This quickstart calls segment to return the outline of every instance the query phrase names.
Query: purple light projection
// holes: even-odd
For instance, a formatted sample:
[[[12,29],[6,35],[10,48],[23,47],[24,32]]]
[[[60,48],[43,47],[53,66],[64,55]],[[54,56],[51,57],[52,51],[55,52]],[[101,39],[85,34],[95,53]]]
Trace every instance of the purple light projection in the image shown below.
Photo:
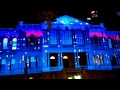
[[[41,31],[27,31],[26,33],[26,37],[30,37],[30,35],[35,35],[35,37],[42,37],[43,36],[43,32]]]

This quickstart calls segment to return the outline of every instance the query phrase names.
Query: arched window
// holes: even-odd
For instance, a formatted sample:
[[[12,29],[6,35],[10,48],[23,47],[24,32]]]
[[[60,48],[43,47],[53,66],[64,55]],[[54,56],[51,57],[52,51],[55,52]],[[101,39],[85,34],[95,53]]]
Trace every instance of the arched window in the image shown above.
[[[11,64],[15,64],[15,59],[12,59],[11,62]]]
[[[15,59],[11,59],[11,67],[10,65],[11,70],[18,68],[17,67],[17,65]]]
[[[17,48],[17,38],[13,38],[12,43],[12,50],[16,50]]]
[[[7,70],[6,61],[6,59],[2,59],[1,64],[1,70]]]
[[[3,41],[3,49],[8,49],[8,38],[4,38]]]
[[[1,63],[2,65],[6,64],[6,59],[2,59]]]

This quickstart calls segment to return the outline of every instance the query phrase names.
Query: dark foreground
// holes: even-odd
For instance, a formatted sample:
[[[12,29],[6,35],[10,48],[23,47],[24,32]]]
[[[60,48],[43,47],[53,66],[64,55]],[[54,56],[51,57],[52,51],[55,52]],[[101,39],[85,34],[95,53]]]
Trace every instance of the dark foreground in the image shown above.
[[[80,75],[81,77],[81,79],[120,79],[120,70],[105,71],[93,71],[83,70],[85,69],[81,70],[69,69],[64,69],[63,71],[55,72],[49,72],[36,74],[32,74],[28,75],[29,74],[19,75],[5,76],[0,76],[0,79],[67,79],[72,76],[76,75]]]

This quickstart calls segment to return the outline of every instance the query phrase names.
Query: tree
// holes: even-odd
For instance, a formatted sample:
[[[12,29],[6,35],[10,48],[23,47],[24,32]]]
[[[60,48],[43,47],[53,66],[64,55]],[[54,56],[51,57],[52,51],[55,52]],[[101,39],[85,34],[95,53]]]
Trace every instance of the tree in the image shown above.
[[[48,30],[52,29],[51,22],[54,21],[56,20],[54,20],[56,16],[55,12],[51,11],[42,11],[44,12],[39,12],[38,16],[39,14],[39,20],[41,21],[45,21],[46,22],[48,26]]]

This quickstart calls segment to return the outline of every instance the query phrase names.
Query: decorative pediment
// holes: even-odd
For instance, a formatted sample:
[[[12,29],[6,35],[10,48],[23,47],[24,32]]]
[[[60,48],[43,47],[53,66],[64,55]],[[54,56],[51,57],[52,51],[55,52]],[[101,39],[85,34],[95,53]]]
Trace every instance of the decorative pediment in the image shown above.
[[[69,29],[82,29],[82,31],[85,27],[91,25],[89,24],[88,23],[75,18],[67,15],[63,15],[65,16],[61,16],[56,18],[56,22],[51,22],[52,29],[54,29],[58,28],[63,30],[67,27]],[[48,26],[46,22],[43,22],[42,24],[41,22],[41,26],[43,29],[48,28]]]
[[[86,22],[80,20],[67,15],[65,15],[57,18],[56,17],[56,22],[62,23],[65,24],[72,24],[77,23],[75,24],[79,23],[80,24],[81,23],[82,24]]]

